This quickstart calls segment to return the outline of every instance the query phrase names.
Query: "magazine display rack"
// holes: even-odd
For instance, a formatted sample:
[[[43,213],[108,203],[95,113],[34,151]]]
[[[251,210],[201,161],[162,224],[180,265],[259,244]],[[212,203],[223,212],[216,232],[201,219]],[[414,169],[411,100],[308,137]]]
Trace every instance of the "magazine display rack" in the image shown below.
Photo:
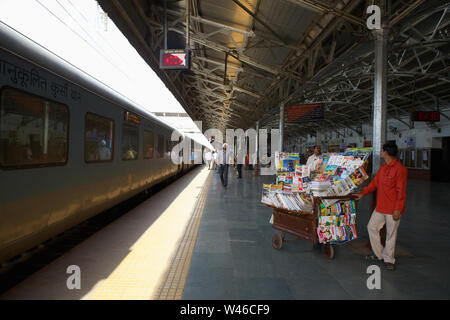
[[[281,153],[276,155],[277,173],[277,185],[264,185],[261,203],[274,209],[271,219],[272,227],[279,232],[272,237],[272,246],[276,249],[280,250],[284,242],[298,240],[307,240],[313,242],[314,247],[320,247],[324,255],[330,259],[334,258],[334,246],[348,242],[357,238],[356,226],[357,204],[352,194],[368,177],[364,169],[368,165],[367,161],[372,149],[351,149],[342,154],[324,154],[314,171],[310,166],[303,166],[298,163],[298,154],[292,154]],[[287,234],[294,236],[294,238],[287,239]]]

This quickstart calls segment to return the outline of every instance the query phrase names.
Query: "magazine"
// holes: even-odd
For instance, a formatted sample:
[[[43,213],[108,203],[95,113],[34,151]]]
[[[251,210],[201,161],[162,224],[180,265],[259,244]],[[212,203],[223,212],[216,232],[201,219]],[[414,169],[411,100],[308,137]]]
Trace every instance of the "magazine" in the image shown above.
[[[261,203],[269,205],[273,205],[273,202],[269,195],[271,191],[271,185],[264,184],[263,186],[262,197]]]
[[[303,193],[296,192],[292,192],[291,185],[284,185],[283,190],[275,189],[271,187],[274,185],[264,185],[263,190],[261,203],[265,204],[270,205],[275,207],[293,211],[306,212],[313,213],[313,201],[311,197]]]
[[[349,175],[350,178],[356,186],[358,186],[368,179],[368,176],[363,167],[360,167],[356,169]]]
[[[357,186],[349,176],[347,177],[343,180],[349,187],[351,191],[349,192],[353,192],[357,187]]]
[[[300,192],[304,191],[303,189],[303,185],[302,178],[298,176],[294,176],[292,182],[292,192]]]
[[[310,177],[310,169],[309,167],[305,165],[305,166],[302,167],[302,178]]]
[[[327,165],[326,169],[325,167],[325,171],[324,173],[325,175],[329,175],[331,176],[335,174],[337,169],[338,169],[338,166],[336,165]]]
[[[302,177],[303,167],[305,166],[298,164],[295,167],[295,176],[297,176]]]
[[[288,159],[291,160],[300,160],[299,153],[289,153],[288,155]]]

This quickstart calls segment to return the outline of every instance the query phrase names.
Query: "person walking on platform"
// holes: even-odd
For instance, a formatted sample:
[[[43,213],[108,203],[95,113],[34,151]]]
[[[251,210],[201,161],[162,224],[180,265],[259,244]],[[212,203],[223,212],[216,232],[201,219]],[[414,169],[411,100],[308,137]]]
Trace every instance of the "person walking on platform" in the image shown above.
[[[213,164],[215,172],[218,173],[218,153],[219,152],[215,151],[213,153]]]
[[[377,191],[377,200],[376,207],[372,214],[367,227],[373,253],[366,256],[366,259],[372,261],[384,261],[385,267],[389,270],[395,270],[395,248],[397,236],[397,232],[401,217],[405,212],[407,173],[407,168],[396,159],[398,149],[395,143],[387,143],[383,145],[381,156],[385,161],[368,187],[364,188],[362,193],[355,194],[357,200],[372,192]],[[386,223],[386,240],[384,248],[380,240],[380,231]]]
[[[205,154],[204,158],[208,168],[208,170],[211,170],[211,164],[212,156],[210,151],[208,149],[207,152]]]
[[[244,156],[242,153],[241,149],[239,149],[235,157],[234,161],[237,171],[238,175],[237,178],[240,179],[242,178],[242,168],[244,160]]]
[[[230,154],[227,150],[227,145],[225,142],[223,145],[223,149],[218,155],[218,161],[220,178],[223,186],[227,188],[228,178],[228,167],[231,162],[232,164],[232,154]]]

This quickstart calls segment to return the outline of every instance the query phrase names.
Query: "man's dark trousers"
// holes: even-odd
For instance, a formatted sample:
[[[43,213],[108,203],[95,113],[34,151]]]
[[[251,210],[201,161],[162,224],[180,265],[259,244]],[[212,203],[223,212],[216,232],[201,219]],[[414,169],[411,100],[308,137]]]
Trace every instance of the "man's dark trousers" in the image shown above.
[[[219,167],[219,172],[221,181],[223,185],[224,186],[226,187],[227,186],[228,178],[228,164],[224,164]]]
[[[237,164],[238,178],[242,178],[242,167],[243,165],[241,164]]]

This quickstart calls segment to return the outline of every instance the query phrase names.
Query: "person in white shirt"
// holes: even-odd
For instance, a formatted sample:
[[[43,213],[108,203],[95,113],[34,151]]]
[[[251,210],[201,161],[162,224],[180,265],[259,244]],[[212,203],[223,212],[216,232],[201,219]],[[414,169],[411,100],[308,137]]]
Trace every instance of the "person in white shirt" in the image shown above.
[[[111,150],[106,146],[106,142],[105,140],[101,140],[100,142],[100,146],[98,152],[98,160],[111,160]]]
[[[218,164],[217,166],[218,153],[214,150],[212,156],[212,160],[213,168],[217,173]]]
[[[223,145],[223,150],[218,153],[218,161],[220,178],[222,183],[224,187],[227,187],[228,177],[228,166],[233,163],[233,156],[231,153],[227,152],[227,145],[225,142]]]
[[[212,168],[210,166],[211,162],[212,156],[210,151],[208,150],[205,154],[204,158],[209,170]]]
[[[306,164],[309,168],[310,172],[317,171],[322,163],[323,162],[323,158],[321,152],[321,147],[317,145],[314,148],[314,154],[309,157]]]

